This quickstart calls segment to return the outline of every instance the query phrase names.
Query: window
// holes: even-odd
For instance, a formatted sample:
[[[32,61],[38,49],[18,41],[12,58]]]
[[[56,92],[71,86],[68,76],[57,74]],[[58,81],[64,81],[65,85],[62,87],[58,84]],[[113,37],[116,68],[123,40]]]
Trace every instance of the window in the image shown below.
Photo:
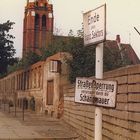
[[[35,2],[36,6],[38,6],[38,2],[37,1]]]
[[[49,63],[49,70],[50,72],[59,73],[61,72],[61,62],[57,60],[51,60]]]
[[[46,16],[44,14],[42,17],[42,27],[46,27]]]
[[[39,27],[39,15],[37,13],[35,16],[35,27]]]

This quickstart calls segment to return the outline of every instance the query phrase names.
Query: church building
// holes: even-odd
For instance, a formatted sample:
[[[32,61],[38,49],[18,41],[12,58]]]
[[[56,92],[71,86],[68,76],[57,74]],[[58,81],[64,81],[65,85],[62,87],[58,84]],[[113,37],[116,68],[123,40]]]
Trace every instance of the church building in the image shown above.
[[[53,5],[49,3],[49,0],[27,0],[27,4],[25,8],[24,19],[23,36],[23,56],[27,55],[25,54],[31,51],[36,53],[39,54],[39,49],[43,47],[47,47],[52,40],[53,32]]]

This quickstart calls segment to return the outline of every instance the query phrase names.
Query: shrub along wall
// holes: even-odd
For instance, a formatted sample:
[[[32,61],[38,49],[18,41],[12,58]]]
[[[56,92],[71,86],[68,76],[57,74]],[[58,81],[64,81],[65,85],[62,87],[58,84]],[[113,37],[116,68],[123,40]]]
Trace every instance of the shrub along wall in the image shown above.
[[[127,67],[104,73],[104,79],[107,80],[117,80],[118,84],[117,100],[117,104],[115,109],[102,108],[103,118],[103,140],[136,140],[140,139],[140,65],[136,65],[128,67]],[[68,85],[64,87],[64,117],[63,119],[73,127],[76,128],[76,129],[80,136],[84,137],[85,140],[93,140],[94,138],[94,116],[95,108],[93,105],[89,105],[76,103],[74,102],[75,86],[76,85]]]

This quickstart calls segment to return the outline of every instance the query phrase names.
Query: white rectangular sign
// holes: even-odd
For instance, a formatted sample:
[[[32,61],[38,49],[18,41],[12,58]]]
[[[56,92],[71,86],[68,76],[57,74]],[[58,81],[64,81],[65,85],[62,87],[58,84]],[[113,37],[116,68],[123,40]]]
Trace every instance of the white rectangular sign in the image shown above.
[[[106,37],[106,5],[102,5],[104,6],[101,6],[93,10],[83,14],[83,18],[84,30],[84,45],[90,45],[99,43],[104,41]]]
[[[95,80],[91,78],[76,78],[76,82],[75,95],[75,102],[89,104],[97,105],[98,106],[111,107],[115,107],[116,105],[116,100],[117,86],[117,82],[115,81],[98,80]]]

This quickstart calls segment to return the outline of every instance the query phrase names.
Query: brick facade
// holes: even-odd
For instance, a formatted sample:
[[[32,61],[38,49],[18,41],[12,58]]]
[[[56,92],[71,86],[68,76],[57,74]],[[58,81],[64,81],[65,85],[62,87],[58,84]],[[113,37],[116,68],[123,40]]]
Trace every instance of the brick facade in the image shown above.
[[[54,117],[59,117],[63,114],[63,109],[61,105],[63,101],[63,97],[62,88],[65,84],[68,84],[68,70],[67,65],[64,61],[66,57],[70,57],[68,53],[62,53],[62,52],[54,55],[50,57],[45,61],[42,61],[38,62],[30,67],[26,69],[22,69],[10,74],[5,77],[0,79],[0,103],[9,104],[10,101],[14,106],[16,105],[21,108],[23,107],[23,99],[26,99],[26,105],[28,110],[30,110],[34,111],[38,113],[45,113],[45,111],[48,115],[52,115]],[[48,98],[51,93],[50,94],[48,90],[48,86],[47,82],[49,81],[53,81],[53,90],[52,88],[53,94],[52,102],[51,106],[48,102]],[[50,63],[52,60],[56,62],[55,65],[58,61],[59,66],[59,70],[57,71],[50,71],[50,67],[51,67]],[[57,69],[58,67],[54,67]]]
[[[31,2],[27,1],[27,4],[25,8],[24,20],[23,35],[23,56],[27,55],[25,54],[31,51],[35,52],[39,54],[39,49],[43,47],[47,47],[51,42],[53,34],[53,8],[52,4],[49,4],[47,0],[36,0],[38,1]]]

